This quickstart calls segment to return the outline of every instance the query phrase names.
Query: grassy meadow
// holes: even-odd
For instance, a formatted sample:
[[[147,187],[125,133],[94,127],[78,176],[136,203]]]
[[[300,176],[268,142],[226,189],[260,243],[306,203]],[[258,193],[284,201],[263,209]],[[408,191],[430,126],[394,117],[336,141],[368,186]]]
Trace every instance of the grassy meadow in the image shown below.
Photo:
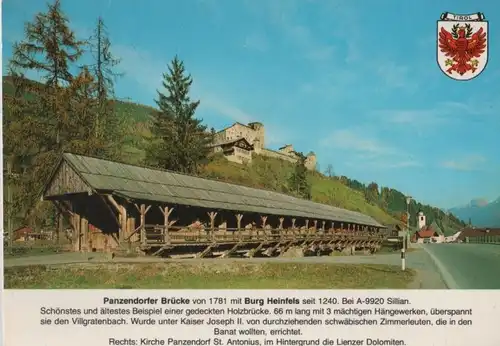
[[[400,267],[381,265],[329,264],[271,263],[252,263],[232,262],[220,263],[197,261],[190,263],[107,263],[103,264],[91,263],[66,265],[10,267],[5,268],[5,288],[10,289],[117,289],[312,289],[402,289],[408,287],[416,275],[412,269],[402,272]]]

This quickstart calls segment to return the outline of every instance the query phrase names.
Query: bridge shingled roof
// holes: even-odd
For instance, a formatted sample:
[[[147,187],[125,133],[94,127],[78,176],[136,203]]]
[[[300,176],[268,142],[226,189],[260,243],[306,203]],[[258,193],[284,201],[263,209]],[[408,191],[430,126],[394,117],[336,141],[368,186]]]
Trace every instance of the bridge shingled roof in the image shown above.
[[[131,199],[191,206],[213,209],[219,209],[244,212],[251,212],[271,215],[297,217],[342,222],[384,228],[384,226],[371,217],[360,213],[302,199],[276,192],[259,189],[162,170],[142,167],[69,153],[64,153],[62,158],[75,170],[90,187],[97,192],[110,190],[113,194]]]

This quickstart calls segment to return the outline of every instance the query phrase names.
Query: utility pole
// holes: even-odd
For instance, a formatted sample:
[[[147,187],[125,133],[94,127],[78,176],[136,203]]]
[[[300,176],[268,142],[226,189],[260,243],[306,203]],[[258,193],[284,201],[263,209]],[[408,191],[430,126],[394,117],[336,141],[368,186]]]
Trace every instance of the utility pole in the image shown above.
[[[407,242],[409,234],[409,220],[410,216],[409,209],[409,205],[412,199],[412,197],[410,196],[406,196],[407,211],[406,224],[406,231],[402,233],[404,234],[403,239],[401,253],[401,261],[402,271],[405,271],[406,267],[406,263],[405,262],[406,258],[406,254]]]

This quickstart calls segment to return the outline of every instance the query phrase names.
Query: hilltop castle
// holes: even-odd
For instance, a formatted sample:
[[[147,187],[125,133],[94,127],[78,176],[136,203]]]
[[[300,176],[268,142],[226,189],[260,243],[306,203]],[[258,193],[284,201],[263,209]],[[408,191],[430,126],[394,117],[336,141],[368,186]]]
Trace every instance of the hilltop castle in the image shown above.
[[[216,133],[213,146],[214,152],[221,152],[230,161],[243,164],[251,162],[252,157],[252,153],[265,156],[272,157],[295,163],[298,158],[292,145],[288,144],[280,148],[277,151],[265,148],[265,129],[263,124],[258,122],[252,122],[247,125],[237,122],[232,125],[223,129]],[[316,169],[316,155],[311,151],[306,157],[305,165],[307,169],[312,170]]]

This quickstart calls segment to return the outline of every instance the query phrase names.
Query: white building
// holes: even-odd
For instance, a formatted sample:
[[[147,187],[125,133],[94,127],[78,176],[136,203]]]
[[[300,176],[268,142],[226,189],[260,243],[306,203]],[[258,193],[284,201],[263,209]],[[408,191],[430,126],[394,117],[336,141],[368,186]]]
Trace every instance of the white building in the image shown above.
[[[446,243],[455,242],[457,240],[461,233],[461,231],[459,231],[457,232],[451,236],[445,237],[444,242]]]
[[[421,210],[418,214],[418,229],[421,230],[422,230],[422,228],[426,226],[426,218],[423,212]]]
[[[444,234],[443,232],[435,221],[429,226],[426,223],[426,218],[423,212],[421,211],[417,214],[418,220],[418,230],[415,234],[413,238],[415,242],[420,243],[443,243],[445,240]]]

